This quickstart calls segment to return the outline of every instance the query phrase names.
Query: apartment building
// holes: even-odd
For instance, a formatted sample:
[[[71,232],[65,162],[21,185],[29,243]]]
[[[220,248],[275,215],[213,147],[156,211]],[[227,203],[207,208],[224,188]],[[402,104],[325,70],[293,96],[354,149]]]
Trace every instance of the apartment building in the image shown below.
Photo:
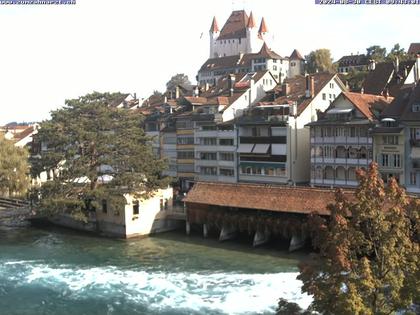
[[[313,185],[322,186],[357,187],[356,170],[359,168],[367,168],[373,159],[373,138],[371,132],[372,129],[378,121],[380,113],[384,111],[389,105],[394,98],[374,95],[347,92],[343,92],[332,103],[324,113],[318,113],[318,120],[309,124],[310,132],[311,160],[311,178],[310,183]]]

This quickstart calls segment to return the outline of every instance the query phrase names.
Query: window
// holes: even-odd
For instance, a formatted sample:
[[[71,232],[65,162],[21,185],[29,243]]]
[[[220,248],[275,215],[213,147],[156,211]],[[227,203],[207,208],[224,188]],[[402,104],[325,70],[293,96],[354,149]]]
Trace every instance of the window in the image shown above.
[[[192,137],[178,137],[177,140],[177,144],[184,145],[189,145],[194,144],[194,138]]]
[[[295,62],[291,62],[291,66],[293,67],[297,65],[296,64]]]
[[[410,128],[410,139],[413,140],[420,140],[420,128]]]
[[[160,199],[160,211],[163,211],[164,209],[164,200],[162,199]]]
[[[330,83],[329,86],[330,88],[334,88],[334,83]]]
[[[102,211],[103,213],[107,213],[107,200],[103,199],[102,202]]]
[[[200,138],[200,144],[203,145],[208,146],[213,145],[217,145],[217,139],[215,138]]]
[[[217,175],[217,168],[215,167],[200,167],[200,174],[205,175]]]
[[[411,172],[410,175],[410,185],[417,185],[417,173],[415,172]]]
[[[234,153],[228,152],[223,152],[218,154],[220,154],[220,160],[225,161],[233,161],[234,159]]]
[[[273,70],[276,71],[277,71],[277,66],[273,65]]]
[[[217,160],[217,153],[213,152],[201,152],[200,155],[200,159],[203,160]]]
[[[326,93],[322,93],[322,99],[325,100],[326,100]]]
[[[393,167],[397,168],[401,167],[400,154],[393,154]]]
[[[139,201],[137,200],[133,202],[133,215],[139,215]]]
[[[233,146],[234,144],[234,140],[232,139],[219,139],[219,145],[229,146]]]
[[[201,126],[201,130],[204,131],[212,131],[217,130],[217,127],[214,125],[203,125],[205,126]]]
[[[398,145],[398,136],[383,136],[383,144],[388,145]]]
[[[412,107],[412,112],[420,112],[420,103],[416,103],[418,104],[413,104]]]
[[[180,159],[194,159],[194,152],[192,151],[178,151],[177,154],[177,158]]]
[[[239,43],[240,45],[241,43],[241,38],[238,39]]]
[[[222,176],[226,176],[233,177],[234,175],[234,170],[230,168],[220,168],[220,175]]]
[[[389,155],[387,154],[382,154],[380,155],[380,159],[379,161],[381,166],[386,166],[384,167],[388,166],[389,162]]]

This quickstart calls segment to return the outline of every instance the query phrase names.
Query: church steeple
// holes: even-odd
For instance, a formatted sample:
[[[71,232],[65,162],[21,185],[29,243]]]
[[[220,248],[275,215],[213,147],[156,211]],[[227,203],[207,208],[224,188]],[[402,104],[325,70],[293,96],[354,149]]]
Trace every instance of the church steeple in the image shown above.
[[[212,33],[216,33],[220,31],[217,23],[216,17],[214,17],[209,31]]]

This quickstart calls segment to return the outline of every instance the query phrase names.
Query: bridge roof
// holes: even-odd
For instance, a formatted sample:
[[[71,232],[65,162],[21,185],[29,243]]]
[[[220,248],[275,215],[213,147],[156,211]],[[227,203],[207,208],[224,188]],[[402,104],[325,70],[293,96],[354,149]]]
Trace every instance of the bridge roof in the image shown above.
[[[327,205],[335,202],[335,190],[327,189],[304,187],[297,187],[266,185],[248,184],[241,183],[237,184],[205,182],[197,182],[187,195],[184,201],[188,203],[194,203],[230,207],[270,211],[292,213],[308,214],[314,212],[324,215],[330,215]],[[346,194],[353,194],[350,190]]]

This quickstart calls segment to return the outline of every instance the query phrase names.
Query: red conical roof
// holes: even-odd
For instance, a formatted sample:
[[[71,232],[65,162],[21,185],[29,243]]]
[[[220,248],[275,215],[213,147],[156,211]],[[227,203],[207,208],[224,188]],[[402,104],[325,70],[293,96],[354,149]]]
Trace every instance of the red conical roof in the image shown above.
[[[259,29],[259,33],[267,33],[268,31],[268,29],[266,25],[264,17],[263,17],[261,21],[260,27]]]
[[[256,26],[255,21],[251,10],[250,15],[248,19],[247,28],[254,28]]]
[[[216,17],[214,17],[211,25],[210,32],[214,33],[219,32],[219,28],[216,20]]]

